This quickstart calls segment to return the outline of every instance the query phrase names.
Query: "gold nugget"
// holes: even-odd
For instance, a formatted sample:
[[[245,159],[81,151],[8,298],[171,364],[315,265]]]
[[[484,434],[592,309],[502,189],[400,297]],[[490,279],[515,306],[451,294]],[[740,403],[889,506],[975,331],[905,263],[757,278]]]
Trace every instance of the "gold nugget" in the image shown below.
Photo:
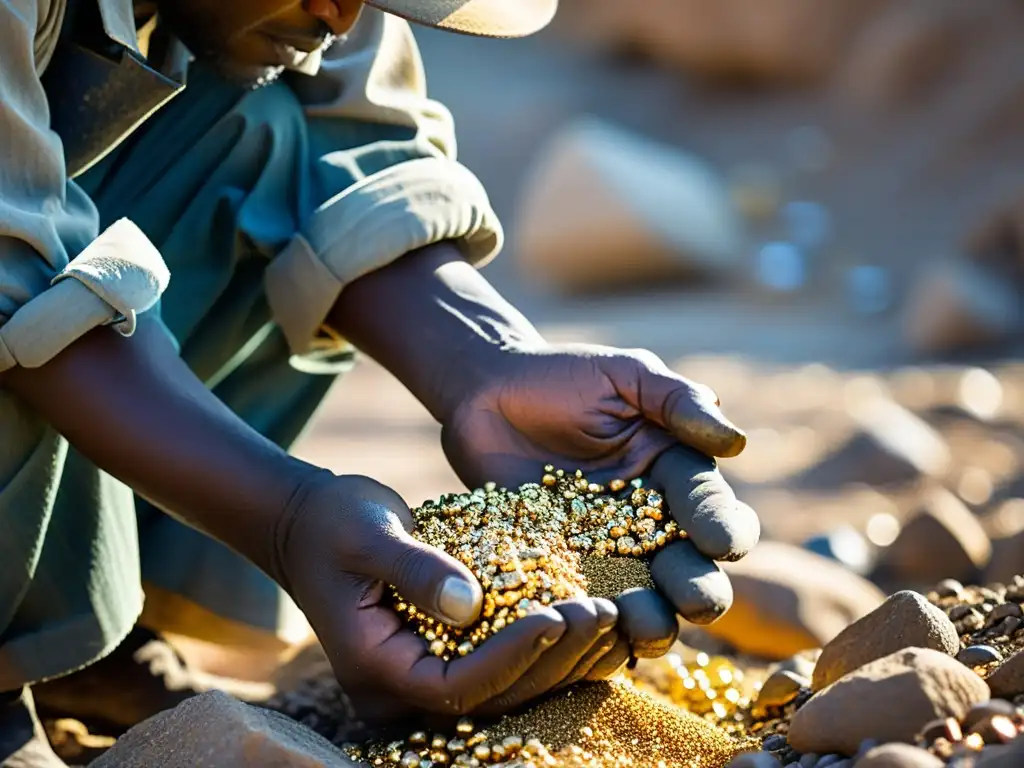
[[[661,495],[643,486],[642,480],[614,480],[606,487],[589,481],[580,470],[570,473],[547,466],[540,483],[527,484],[512,492],[489,485],[469,493],[447,495],[413,510],[416,538],[451,554],[470,569],[484,588],[482,619],[468,628],[449,627],[429,617],[394,591],[394,608],[425,640],[431,653],[446,660],[469,654],[487,638],[542,605],[587,594],[589,583],[580,560],[613,556],[645,560],[683,534],[667,517]]]

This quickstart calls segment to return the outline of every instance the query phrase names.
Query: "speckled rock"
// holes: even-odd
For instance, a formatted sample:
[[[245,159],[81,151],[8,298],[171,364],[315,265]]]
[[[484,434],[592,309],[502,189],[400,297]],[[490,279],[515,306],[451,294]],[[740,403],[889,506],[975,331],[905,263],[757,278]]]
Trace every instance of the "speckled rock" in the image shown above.
[[[732,608],[717,622],[704,628],[710,634],[729,643],[741,652],[777,660],[785,659],[804,650],[819,648],[852,622],[867,614],[883,602],[884,594],[870,582],[850,572],[837,563],[794,546],[778,542],[762,542],[739,562],[722,564],[733,585],[734,599]]]
[[[966,582],[976,582],[982,569],[986,567],[992,554],[991,542],[979,520],[955,495],[940,487],[930,492],[914,515],[906,521],[897,539],[882,554],[879,566],[900,583],[930,585],[946,577]]]
[[[886,744],[874,748],[854,764],[854,768],[940,768],[944,765],[943,761],[925,750],[906,744]]]
[[[282,715],[245,704],[220,692],[208,692],[190,699],[173,709],[152,717],[129,730],[110,750],[90,764],[91,768],[247,768],[262,766],[280,768],[356,768],[356,764],[349,760],[333,745],[307,728]]]
[[[812,683],[813,690],[819,691],[848,673],[865,664],[905,648],[927,648],[953,655],[959,651],[960,643],[955,627],[943,611],[933,605],[921,594],[910,591],[902,591],[891,596],[878,608],[849,626],[824,647],[815,667]]]
[[[877,739],[880,743],[897,742],[911,743],[924,724],[941,717],[962,718],[973,706],[990,698],[988,687],[980,677],[946,654],[930,649],[908,648],[868,663],[819,692],[797,711],[791,722],[788,737],[789,744],[799,752],[855,754],[864,739]]]
[[[1011,698],[1024,692],[1024,650],[1005,660],[988,678],[988,683],[993,695],[999,698]]]

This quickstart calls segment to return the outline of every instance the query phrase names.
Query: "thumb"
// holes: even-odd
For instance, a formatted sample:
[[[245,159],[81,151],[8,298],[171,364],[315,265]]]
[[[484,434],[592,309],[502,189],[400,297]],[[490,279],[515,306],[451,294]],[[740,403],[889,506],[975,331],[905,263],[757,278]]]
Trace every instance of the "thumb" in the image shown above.
[[[644,352],[633,360],[632,381],[616,385],[621,396],[634,398],[631,404],[648,420],[660,426],[682,443],[712,457],[730,458],[739,455],[746,446],[746,434],[726,417],[720,409],[718,399],[710,388],[689,380],[673,371],[654,355]]]
[[[360,569],[364,575],[391,585],[407,600],[434,618],[456,627],[463,627],[473,623],[479,617],[483,598],[481,585],[469,570],[461,563],[441,550],[415,540],[405,529],[396,515],[392,513],[390,523],[369,542]]]

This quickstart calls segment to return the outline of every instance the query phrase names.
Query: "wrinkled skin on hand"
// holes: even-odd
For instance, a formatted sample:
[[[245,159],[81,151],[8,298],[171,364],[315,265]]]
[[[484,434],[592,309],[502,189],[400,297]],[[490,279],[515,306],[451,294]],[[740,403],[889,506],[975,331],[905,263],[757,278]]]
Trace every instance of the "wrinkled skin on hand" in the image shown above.
[[[480,615],[482,588],[465,566],[441,551],[412,539],[412,514],[396,492],[368,478],[323,472],[310,479],[293,503],[278,534],[278,563],[275,574],[308,618],[360,720],[373,724],[393,720],[418,712],[452,716],[471,712],[499,714],[551,689],[580,679],[616,642],[617,607],[611,601],[586,598],[555,604],[514,622],[468,656],[447,662],[429,653],[427,645],[390,607],[386,584],[392,584],[429,615],[454,626],[467,626]]]
[[[620,617],[611,649],[602,654],[597,646],[609,645],[610,637],[595,638],[591,652],[599,657],[586,674],[590,678],[608,677],[631,657],[657,657],[667,652],[678,634],[677,615],[693,623],[710,623],[730,607],[733,589],[716,562],[740,559],[759,541],[759,519],[749,507],[738,500],[719,472],[714,457],[735,457],[745,448],[746,436],[722,414],[712,390],[678,376],[651,352],[572,344],[511,351],[470,397],[465,398],[443,424],[442,443],[448,459],[467,487],[478,487],[489,480],[510,488],[539,479],[548,463],[568,470],[582,469],[589,479],[604,483],[614,478],[647,477],[650,485],[661,490],[675,520],[689,536],[655,555],[651,571],[659,591],[633,590],[616,600]],[[558,646],[546,654],[557,655]]]

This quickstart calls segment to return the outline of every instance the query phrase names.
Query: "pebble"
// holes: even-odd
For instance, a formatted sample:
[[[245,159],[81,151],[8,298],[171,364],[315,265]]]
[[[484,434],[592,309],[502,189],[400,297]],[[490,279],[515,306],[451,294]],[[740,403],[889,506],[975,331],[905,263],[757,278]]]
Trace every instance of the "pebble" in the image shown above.
[[[819,648],[834,637],[848,625],[871,611],[883,602],[884,594],[869,581],[849,571],[837,563],[792,545],[770,541],[761,543],[739,562],[721,564],[732,584],[734,597],[731,609],[716,622],[703,628],[711,635],[730,644],[739,652],[774,660],[786,659],[805,650]]]
[[[961,718],[975,705],[989,699],[989,688],[980,677],[944,653],[931,649],[907,648],[871,662],[848,674],[816,695],[795,713],[789,726],[788,743],[799,752],[854,754],[867,737],[884,742],[912,742],[923,726],[937,717]]]
[[[765,739],[762,745],[762,750],[766,752],[774,752],[783,749],[786,745],[786,736],[779,734],[774,734]]]
[[[819,760],[819,755],[812,753],[803,754],[797,764],[802,768],[815,768]]]
[[[781,708],[795,699],[801,690],[810,686],[809,680],[787,670],[780,669],[772,673],[764,682],[756,700],[756,709],[765,710],[772,708]]]
[[[922,749],[906,744],[892,744],[877,746],[854,764],[854,768],[941,768],[945,764],[941,759]]]
[[[967,647],[960,651],[956,658],[963,664],[972,668],[982,666],[1002,660],[1002,656],[996,648],[986,645],[973,645]]]
[[[849,759],[837,754],[825,755],[816,765],[815,768],[839,768],[844,765],[852,765],[852,763]]]
[[[880,555],[879,567],[902,584],[933,584],[945,576],[957,580],[976,580],[991,558],[992,548],[989,538],[978,519],[955,495],[940,487],[930,492],[915,513],[907,520],[895,542]]]
[[[911,591],[902,591],[891,596],[878,608],[849,626],[824,647],[816,665],[812,682],[812,690],[819,691],[850,672],[870,662],[905,648],[927,648],[951,655],[957,653],[960,643],[955,627],[943,611],[932,604],[921,594]]]
[[[1009,717],[1014,717],[1017,712],[1016,708],[1010,702],[1003,699],[995,698],[971,708],[961,721],[961,725],[963,729],[968,730],[972,728],[976,723],[987,717],[1001,715]]]
[[[964,591],[964,587],[962,583],[954,579],[944,579],[935,586],[935,591],[938,597],[958,597],[962,595]]]
[[[989,615],[989,623],[993,623],[1000,620],[1010,617],[1017,618],[1024,616],[1024,611],[1019,604],[1011,602],[1007,602],[996,606]]]
[[[996,670],[989,675],[988,682],[994,697],[1009,699],[1024,692],[1024,651],[1017,653],[1004,661]]]
[[[759,753],[746,753],[739,756],[734,759],[728,764],[727,768],[782,768],[782,763],[772,755],[764,752]]]

